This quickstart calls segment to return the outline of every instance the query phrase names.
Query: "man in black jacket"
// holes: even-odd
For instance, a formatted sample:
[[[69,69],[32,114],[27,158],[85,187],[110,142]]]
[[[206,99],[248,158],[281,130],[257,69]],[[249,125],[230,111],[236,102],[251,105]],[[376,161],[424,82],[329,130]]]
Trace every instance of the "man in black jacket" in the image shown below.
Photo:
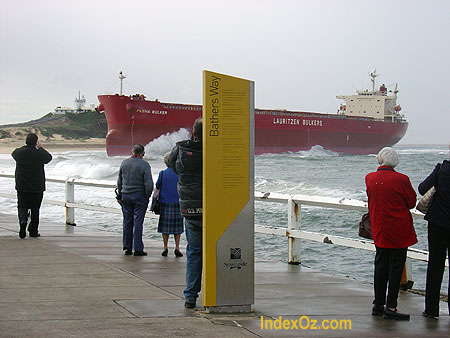
[[[43,197],[43,193],[45,190],[45,178],[44,165],[48,163],[52,160],[52,155],[40,146],[37,134],[31,133],[26,136],[26,145],[20,148],[15,149],[11,154],[16,162],[15,179],[15,187],[17,191],[18,207],[18,215],[20,227],[19,236],[23,240],[26,236],[26,230],[28,221],[29,211],[31,209],[31,220],[28,226],[29,237],[40,237],[38,230],[39,222],[39,212]]]
[[[185,307],[193,309],[196,305],[196,300],[201,289],[202,263],[202,119],[200,118],[194,122],[192,138],[184,141],[178,142],[171,152],[168,163],[169,167],[171,167],[179,177],[178,188],[180,209],[185,221],[186,237],[188,243],[186,251],[187,262],[186,267],[186,289],[184,290],[185,300]]]

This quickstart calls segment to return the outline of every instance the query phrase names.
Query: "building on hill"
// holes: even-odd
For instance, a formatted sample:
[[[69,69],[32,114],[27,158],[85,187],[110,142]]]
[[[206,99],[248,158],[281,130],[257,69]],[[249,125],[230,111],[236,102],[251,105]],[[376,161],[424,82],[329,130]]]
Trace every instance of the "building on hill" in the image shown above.
[[[80,96],[80,90],[78,93],[78,97],[75,98],[74,104],[74,108],[67,107],[63,107],[59,106],[55,108],[53,114],[63,115],[67,113],[82,113],[95,111],[95,105],[91,103],[89,107],[86,106],[86,100],[84,95]]]

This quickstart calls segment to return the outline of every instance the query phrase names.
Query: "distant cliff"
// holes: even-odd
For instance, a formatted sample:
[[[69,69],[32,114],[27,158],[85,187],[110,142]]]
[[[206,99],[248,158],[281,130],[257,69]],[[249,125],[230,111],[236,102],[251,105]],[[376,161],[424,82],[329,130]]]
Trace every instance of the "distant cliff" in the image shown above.
[[[104,114],[95,112],[75,113],[67,113],[64,115],[55,115],[50,113],[38,119],[22,123],[3,125],[0,126],[0,139],[11,138],[22,138],[27,134],[31,132],[35,132],[42,138],[48,140],[56,138],[62,138],[67,140],[76,139],[101,138],[105,138],[107,133],[107,123]]]

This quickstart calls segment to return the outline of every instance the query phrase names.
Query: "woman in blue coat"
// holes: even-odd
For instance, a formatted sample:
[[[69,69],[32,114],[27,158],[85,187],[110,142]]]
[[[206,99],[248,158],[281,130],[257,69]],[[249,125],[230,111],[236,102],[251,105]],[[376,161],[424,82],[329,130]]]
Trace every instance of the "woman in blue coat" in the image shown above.
[[[174,253],[176,257],[182,257],[183,255],[179,249],[180,238],[182,233],[184,232],[183,221],[180,211],[178,190],[177,192],[178,177],[172,169],[168,167],[168,168],[160,172],[156,184],[156,189],[158,189],[160,196],[160,203],[161,207],[158,228],[158,232],[162,233],[164,249],[161,255],[166,257],[168,254],[168,241],[170,233],[174,235],[175,243],[176,247]],[[170,152],[164,155],[164,161],[167,167]]]

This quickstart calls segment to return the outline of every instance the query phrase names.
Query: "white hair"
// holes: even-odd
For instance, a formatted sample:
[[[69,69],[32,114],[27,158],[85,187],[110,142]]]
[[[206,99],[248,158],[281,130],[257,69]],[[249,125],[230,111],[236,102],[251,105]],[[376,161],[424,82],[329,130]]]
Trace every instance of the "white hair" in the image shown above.
[[[169,165],[169,159],[171,152],[166,152],[164,155],[163,159],[166,166],[168,167]]]
[[[379,164],[381,165],[388,166],[393,168],[397,166],[399,164],[399,160],[398,155],[396,151],[390,147],[383,147],[377,155],[377,159]]]

